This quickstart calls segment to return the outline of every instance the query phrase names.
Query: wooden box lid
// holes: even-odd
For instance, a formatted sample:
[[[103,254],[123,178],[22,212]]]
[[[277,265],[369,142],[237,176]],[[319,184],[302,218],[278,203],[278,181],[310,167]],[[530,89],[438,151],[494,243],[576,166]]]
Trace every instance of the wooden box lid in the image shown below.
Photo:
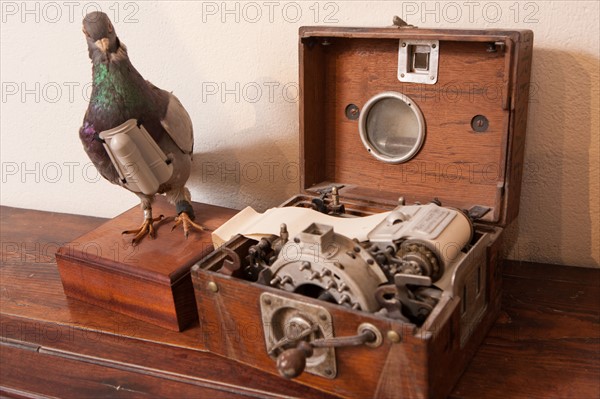
[[[170,231],[173,223],[168,221],[154,223],[158,230],[156,239],[145,237],[138,246],[130,246],[132,235],[121,235],[122,231],[138,227],[143,220],[143,213],[140,206],[136,206],[60,248],[58,254],[64,257],[83,259],[89,264],[119,274],[131,275],[138,279],[165,285],[172,285],[189,273],[191,266],[201,258],[212,251],[211,231],[192,232],[186,240],[180,227],[177,231]],[[194,210],[201,222],[213,229],[219,226],[235,214],[235,210],[205,204],[193,203]],[[161,214],[171,217],[175,212],[175,207],[171,205],[161,196],[157,196],[153,204],[153,213],[157,216]]]
[[[528,99],[533,33],[528,30],[513,31],[493,30],[446,30],[390,27],[377,28],[301,27],[299,35],[301,105],[300,110],[301,191],[314,192],[327,185],[344,185],[339,194],[343,197],[393,205],[401,195],[410,203],[415,201],[428,202],[437,197],[443,205],[466,209],[481,205],[491,210],[480,220],[503,226],[511,222],[518,214]],[[366,102],[377,94],[388,91],[403,93],[422,110],[426,128],[425,140],[417,155],[405,163],[391,164],[375,159],[367,150],[360,139],[358,119],[348,117],[347,108],[354,105],[361,111]],[[405,41],[420,40],[439,40],[439,67],[436,84],[408,83],[399,81],[398,62],[401,39]],[[474,117],[484,115],[489,124],[484,132],[476,132],[472,125]]]

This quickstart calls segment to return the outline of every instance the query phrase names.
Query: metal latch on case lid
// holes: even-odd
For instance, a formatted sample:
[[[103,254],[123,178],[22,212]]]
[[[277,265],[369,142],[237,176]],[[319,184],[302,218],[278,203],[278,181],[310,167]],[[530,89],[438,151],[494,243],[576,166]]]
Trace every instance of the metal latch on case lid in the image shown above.
[[[403,82],[427,84],[436,84],[438,77],[439,53],[439,40],[423,40],[401,39],[399,43],[398,68],[398,77],[399,81]]]

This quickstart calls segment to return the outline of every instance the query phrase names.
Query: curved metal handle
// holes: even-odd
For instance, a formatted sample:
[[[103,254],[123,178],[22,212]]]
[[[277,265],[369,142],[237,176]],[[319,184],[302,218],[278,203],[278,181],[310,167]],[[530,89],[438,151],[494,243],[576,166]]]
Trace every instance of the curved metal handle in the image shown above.
[[[358,346],[363,344],[375,342],[377,338],[375,332],[370,329],[364,329],[354,336],[330,338],[323,338],[315,340],[310,343],[312,347],[335,347]]]
[[[279,372],[282,376],[289,379],[298,377],[305,370],[307,358],[311,357],[313,353],[313,348],[358,346],[365,344],[374,347],[378,346],[382,343],[382,338],[381,334],[377,328],[370,324],[366,323],[359,326],[357,335],[353,336],[317,339],[311,342],[304,341],[300,341],[296,347],[283,351],[277,358],[276,365]]]

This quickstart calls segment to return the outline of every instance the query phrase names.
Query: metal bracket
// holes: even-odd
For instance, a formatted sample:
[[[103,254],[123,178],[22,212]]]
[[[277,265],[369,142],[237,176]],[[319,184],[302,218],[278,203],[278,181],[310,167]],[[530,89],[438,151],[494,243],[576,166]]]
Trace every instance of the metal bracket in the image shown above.
[[[439,54],[439,40],[409,40],[401,39],[399,43],[398,68],[398,77],[399,81],[403,82],[427,84],[433,84],[437,83],[438,76]]]
[[[333,338],[333,327],[331,314],[324,307],[303,301],[296,300],[282,296],[265,292],[260,295],[260,304],[263,329],[267,353],[275,360],[284,350],[295,346],[302,340],[310,342],[325,338]],[[337,372],[334,346],[314,348],[314,353],[306,359],[306,372],[330,379],[336,378]]]

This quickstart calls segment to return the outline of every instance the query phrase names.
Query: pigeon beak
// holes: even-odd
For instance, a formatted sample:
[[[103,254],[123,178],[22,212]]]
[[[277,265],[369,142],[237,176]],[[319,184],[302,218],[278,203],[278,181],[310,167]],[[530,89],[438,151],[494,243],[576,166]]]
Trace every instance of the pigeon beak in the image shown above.
[[[101,39],[96,41],[95,43],[98,48],[102,50],[102,52],[107,53],[109,48],[109,39],[107,38],[103,38]]]

